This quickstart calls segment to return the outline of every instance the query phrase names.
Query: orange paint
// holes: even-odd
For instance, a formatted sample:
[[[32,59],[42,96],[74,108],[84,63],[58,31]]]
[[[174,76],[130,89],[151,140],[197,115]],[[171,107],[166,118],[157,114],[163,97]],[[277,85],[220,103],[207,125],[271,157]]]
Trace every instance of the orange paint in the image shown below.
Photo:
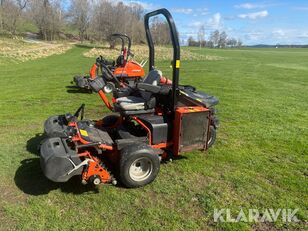
[[[87,181],[93,176],[99,177],[102,183],[107,183],[111,181],[111,177],[108,171],[102,167],[98,161],[90,161],[88,167],[87,165],[87,170],[83,172],[82,177],[83,180]]]
[[[137,63],[133,61],[128,61],[124,67],[119,67],[115,68],[115,69],[113,73],[116,77],[143,77],[145,74],[143,67],[141,66]]]
[[[100,90],[98,93],[101,98],[106,106],[111,110],[113,109],[113,108],[104,92],[102,91],[104,90]]]
[[[98,73],[96,72],[98,72],[98,68],[96,64],[93,64],[90,70],[90,77],[91,79],[95,79],[97,77]]]

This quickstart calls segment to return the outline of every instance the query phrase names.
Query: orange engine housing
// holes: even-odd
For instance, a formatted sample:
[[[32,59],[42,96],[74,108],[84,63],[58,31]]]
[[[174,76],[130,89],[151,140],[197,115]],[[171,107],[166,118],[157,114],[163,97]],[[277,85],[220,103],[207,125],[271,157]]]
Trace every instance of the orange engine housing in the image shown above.
[[[134,61],[129,61],[123,66],[125,67],[119,67],[115,68],[114,72],[112,73],[117,77],[133,78],[139,77],[143,77],[145,74],[143,67],[141,65]]]

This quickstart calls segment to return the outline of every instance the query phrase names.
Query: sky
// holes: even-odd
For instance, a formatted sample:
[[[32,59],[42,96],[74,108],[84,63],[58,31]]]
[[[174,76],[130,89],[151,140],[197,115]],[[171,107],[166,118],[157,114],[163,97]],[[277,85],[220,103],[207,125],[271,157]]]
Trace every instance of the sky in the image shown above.
[[[130,0],[124,0],[125,3],[133,2],[141,4],[147,12],[163,7],[168,9],[172,14],[175,20],[181,39],[186,41],[189,36],[193,36],[196,40],[198,31],[201,25],[204,25],[206,32],[206,39],[209,35],[213,30],[225,31],[229,36],[242,40],[245,45],[264,44],[308,44],[308,0],[287,0],[251,1],[229,0],[187,0],[183,1],[175,0],[158,0],[154,1],[146,0],[140,0],[136,1]]]

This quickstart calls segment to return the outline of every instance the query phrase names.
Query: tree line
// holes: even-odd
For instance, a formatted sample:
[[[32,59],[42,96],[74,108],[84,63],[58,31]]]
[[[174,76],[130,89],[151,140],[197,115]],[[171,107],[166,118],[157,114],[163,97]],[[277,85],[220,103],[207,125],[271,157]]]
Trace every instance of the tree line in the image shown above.
[[[137,1],[127,2],[104,0],[68,0],[65,5],[62,0],[0,0],[0,34],[8,34],[12,36],[18,35],[22,35],[31,28],[32,32],[36,32],[39,38],[50,41],[60,39],[72,39],[82,41],[109,41],[112,33],[124,33],[131,37],[133,43],[145,43],[146,39],[144,30],[143,19],[145,12],[144,8]],[[197,41],[193,37],[189,37],[188,42],[188,46],[211,47],[215,48],[234,47],[240,47],[242,44],[241,40],[229,37],[225,32],[216,30],[211,33],[208,40],[205,39],[205,29],[203,25],[199,28]],[[154,43],[163,45],[170,44],[171,40],[167,22],[156,17],[151,20],[151,29],[154,39]]]
[[[70,0],[65,4],[61,3],[61,0],[0,0],[0,34],[19,35],[25,30],[26,25],[30,25],[34,26],[39,37],[44,40],[69,39],[73,38],[82,41],[86,40],[95,41],[109,40],[109,36],[113,33],[124,33],[130,36],[134,43],[145,43],[145,35],[143,23],[143,18],[145,11],[141,4],[134,2],[125,3],[105,0]],[[170,43],[170,38],[166,22],[158,18],[154,18],[151,25],[151,28],[153,32],[154,42],[158,44],[166,44]]]
[[[199,28],[198,34],[198,38],[196,41],[191,35],[188,39],[188,46],[208,47],[213,48],[237,47],[242,47],[242,42],[240,39],[232,38],[234,37],[229,37],[225,31],[220,32],[219,30],[214,30],[216,31],[211,32],[208,40],[205,39],[205,29],[203,25]]]

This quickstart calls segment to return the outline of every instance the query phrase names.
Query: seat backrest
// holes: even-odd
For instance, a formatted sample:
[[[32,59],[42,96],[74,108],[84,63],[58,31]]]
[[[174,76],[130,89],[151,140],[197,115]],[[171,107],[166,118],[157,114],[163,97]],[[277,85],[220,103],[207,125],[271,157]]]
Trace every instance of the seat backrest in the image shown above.
[[[148,75],[144,78],[143,83],[151,84],[154,85],[158,85],[159,82],[162,74],[162,72],[158,70],[153,70],[149,72]]]
[[[143,83],[151,84],[157,86],[160,81],[161,75],[162,77],[162,72],[158,70],[151,70],[145,78],[144,77]],[[151,92],[147,92],[141,91],[141,93],[140,93],[142,97],[143,98],[147,101],[151,98],[152,94]]]
[[[116,61],[116,65],[119,67],[123,67],[124,66],[125,58],[124,60],[124,55],[120,55],[117,59]]]

